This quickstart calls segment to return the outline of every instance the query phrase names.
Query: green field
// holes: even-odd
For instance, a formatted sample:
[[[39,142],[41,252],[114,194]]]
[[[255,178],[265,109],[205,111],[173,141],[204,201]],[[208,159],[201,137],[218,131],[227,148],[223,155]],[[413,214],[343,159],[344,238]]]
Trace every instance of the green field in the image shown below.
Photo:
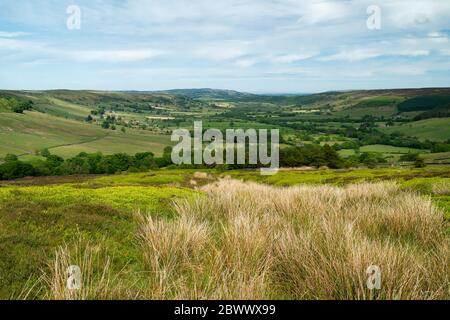
[[[442,153],[434,153],[428,154],[424,156],[425,159],[430,162],[447,164],[450,163],[450,152],[444,152]]]
[[[86,118],[90,114],[91,108],[84,106],[68,102],[60,99],[54,98],[49,97],[48,100],[51,104],[51,108],[44,109],[55,113],[55,115],[63,114],[67,114],[71,118],[84,120],[82,119]]]
[[[31,112],[24,114],[4,113],[0,114],[0,155],[2,156],[9,152],[10,147],[21,151],[16,154],[32,154],[37,150],[67,144],[75,144],[103,138],[108,134],[97,127],[86,124],[61,118],[54,117],[49,115],[36,112]]]
[[[362,152],[374,152],[386,154],[397,154],[416,153],[423,152],[423,150],[416,149],[412,148],[396,147],[385,145],[367,145],[369,146],[364,146],[360,148],[361,153]]]
[[[35,112],[27,112],[26,114],[0,113],[0,157],[10,153],[21,155],[32,155],[36,151],[47,147],[52,153],[66,157],[73,156],[81,152],[101,152],[108,154],[123,152],[132,154],[145,151],[151,151],[158,155],[162,153],[163,148],[170,144],[170,136],[158,135],[146,131],[130,129],[125,133],[120,131],[104,130],[97,126],[72,120],[56,117],[46,114]]]
[[[337,112],[336,111],[336,115],[343,116],[357,117],[357,118],[369,115],[385,116],[387,117],[396,114],[397,110],[395,106],[382,106],[378,107],[357,107]]]
[[[437,119],[428,119],[406,124],[397,125],[390,127],[384,128],[384,131],[389,132],[400,132],[408,135],[417,137],[421,139],[429,139],[439,141],[445,141],[449,139],[450,135],[450,118],[441,118]]]
[[[50,151],[55,154],[66,158],[75,156],[81,152],[94,153],[99,151],[105,154],[123,153],[134,154],[140,152],[153,152],[155,155],[160,156],[166,146],[171,145],[170,136],[151,134],[134,130],[130,130],[125,134],[118,132],[109,133],[108,135],[100,139],[83,143],[50,148]]]

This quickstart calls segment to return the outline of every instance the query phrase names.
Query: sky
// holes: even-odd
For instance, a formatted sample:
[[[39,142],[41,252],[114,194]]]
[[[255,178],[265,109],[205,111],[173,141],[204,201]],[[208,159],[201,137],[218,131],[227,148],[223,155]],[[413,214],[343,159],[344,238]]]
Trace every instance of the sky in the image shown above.
[[[148,91],[181,88],[216,88],[258,93],[309,93],[337,90],[427,87],[450,87],[450,0],[243,0],[38,0],[0,0],[0,88],[36,90],[53,89],[128,90]]]

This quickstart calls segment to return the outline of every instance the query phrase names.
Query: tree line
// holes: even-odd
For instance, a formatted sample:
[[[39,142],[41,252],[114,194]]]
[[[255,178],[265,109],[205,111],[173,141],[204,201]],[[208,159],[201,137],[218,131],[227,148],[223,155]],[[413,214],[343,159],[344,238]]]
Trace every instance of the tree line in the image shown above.
[[[55,176],[85,174],[113,174],[123,172],[142,172],[154,169],[167,167],[190,168],[214,168],[226,170],[230,169],[257,168],[259,165],[244,164],[240,165],[174,165],[171,159],[172,147],[166,147],[162,156],[157,157],[151,152],[138,153],[134,155],[130,155],[123,153],[108,155],[97,153],[88,154],[83,152],[74,157],[65,159],[57,155],[51,154],[47,149],[39,152],[43,159],[35,160],[31,162],[20,161],[16,155],[8,154],[0,165],[0,180],[6,180],[15,179],[30,176]],[[280,150],[280,166],[285,167],[312,166],[327,166],[331,168],[340,168],[350,165],[345,160],[341,158],[335,149],[327,145],[323,146],[315,145],[308,145],[300,147],[290,147]]]

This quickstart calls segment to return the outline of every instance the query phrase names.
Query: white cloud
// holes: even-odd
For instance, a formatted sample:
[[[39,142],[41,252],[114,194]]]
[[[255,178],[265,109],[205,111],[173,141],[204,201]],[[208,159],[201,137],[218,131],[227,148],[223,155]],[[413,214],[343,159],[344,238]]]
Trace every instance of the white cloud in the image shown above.
[[[435,43],[448,43],[449,41],[449,39],[447,35],[443,33],[437,32],[430,32],[429,34],[428,32],[428,37],[430,40],[431,41]]]
[[[419,75],[433,72],[432,81],[448,84],[448,77],[442,82],[442,64],[450,54],[449,38],[450,22],[450,0],[378,0],[374,3],[370,0],[216,0],[125,0],[120,2],[99,0],[76,0],[82,9],[82,30],[72,32],[65,29],[65,3],[52,0],[0,0],[0,33],[0,70],[32,66],[38,71],[38,62],[43,62],[39,75],[52,73],[57,77],[65,77],[61,70],[72,71],[82,77],[82,72],[93,72],[92,84],[98,81],[114,82],[101,72],[114,63],[113,69],[124,67],[136,67],[134,83],[147,85],[149,77],[138,71],[156,72],[155,83],[164,77],[167,86],[176,86],[182,68],[190,68],[182,72],[183,79],[196,79],[196,84],[209,85],[208,79],[222,79],[224,83],[236,84],[225,79],[257,79],[272,91],[271,86],[294,86],[293,82],[283,82],[285,78],[312,79],[319,81],[297,81],[298,85],[319,86],[333,88],[353,79],[368,81],[364,83],[354,82],[356,86],[371,85],[377,80],[383,86],[389,78],[401,79],[395,75]],[[382,29],[375,31],[366,28],[366,9],[371,3],[381,7]],[[241,81],[247,86],[253,86],[257,81]],[[20,25],[20,30],[9,30],[11,25]],[[30,77],[28,81],[40,82],[38,75],[37,80]],[[124,85],[119,76],[117,86]]]
[[[0,38],[0,52],[3,51],[10,51],[31,52],[41,51],[44,49],[43,48],[42,44],[36,42],[16,39],[14,38]]]
[[[96,50],[78,51],[73,53],[69,53],[68,56],[73,59],[78,61],[85,62],[107,62],[111,63],[126,62],[132,62],[148,60],[161,55],[165,53],[159,50],[149,49],[140,49],[138,50]]]
[[[298,22],[300,24],[314,25],[321,23],[341,21],[346,19],[350,16],[352,11],[349,3],[343,3],[327,1],[305,1],[302,15]]]
[[[271,60],[276,63],[290,63],[294,62],[308,59],[318,55],[320,53],[316,52],[309,52],[309,53],[289,54],[281,55],[276,57]]]
[[[408,76],[415,76],[422,75],[426,73],[426,71],[424,68],[412,66],[392,66],[383,69],[383,74],[403,75]]]
[[[218,44],[207,44],[204,46],[193,51],[195,57],[216,61],[222,61],[235,59],[244,56],[249,52],[244,48],[245,44],[241,43],[220,43]]]
[[[376,57],[378,57],[382,54],[378,51],[373,49],[360,48],[356,48],[358,49],[343,50],[333,55],[322,58],[321,60],[326,61],[349,61],[351,62],[364,60]]]
[[[30,35],[30,33],[24,32],[8,32],[0,31],[0,38],[15,38],[23,36]]]
[[[257,59],[240,59],[235,62],[236,65],[242,68],[247,68],[252,66],[259,62],[258,61]]]
[[[422,49],[423,50],[417,49],[406,49],[402,50],[393,50],[387,53],[387,55],[392,55],[403,56],[412,57],[427,56],[431,53],[429,52],[431,51]]]
[[[413,29],[428,28],[431,26],[440,26],[445,25],[450,15],[450,2],[445,0],[444,1],[438,0],[416,0],[412,1],[408,0],[397,0],[395,1],[385,1],[381,5],[385,19],[387,20],[387,26],[391,26],[403,29]]]
[[[402,49],[400,48],[398,49],[387,46],[383,49],[384,45],[379,48],[358,48],[346,49],[342,50],[335,54],[325,57],[320,60],[325,61],[343,61],[352,62],[359,61],[385,56],[396,56],[411,57],[428,56],[430,53],[430,51],[425,49],[407,49],[409,48]]]

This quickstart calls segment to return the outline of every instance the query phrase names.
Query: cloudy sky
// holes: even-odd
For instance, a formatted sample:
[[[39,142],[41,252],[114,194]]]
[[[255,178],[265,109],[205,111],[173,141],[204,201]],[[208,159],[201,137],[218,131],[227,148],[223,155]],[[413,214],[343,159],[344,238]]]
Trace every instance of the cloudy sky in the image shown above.
[[[261,93],[299,93],[354,89],[450,86],[450,0],[444,0],[316,0],[51,0],[0,0],[0,89],[49,89],[154,90],[177,88],[219,88]],[[81,13],[80,28],[77,30],[77,11],[68,6],[78,6]],[[380,29],[376,28],[378,20],[373,5],[380,9]]]

